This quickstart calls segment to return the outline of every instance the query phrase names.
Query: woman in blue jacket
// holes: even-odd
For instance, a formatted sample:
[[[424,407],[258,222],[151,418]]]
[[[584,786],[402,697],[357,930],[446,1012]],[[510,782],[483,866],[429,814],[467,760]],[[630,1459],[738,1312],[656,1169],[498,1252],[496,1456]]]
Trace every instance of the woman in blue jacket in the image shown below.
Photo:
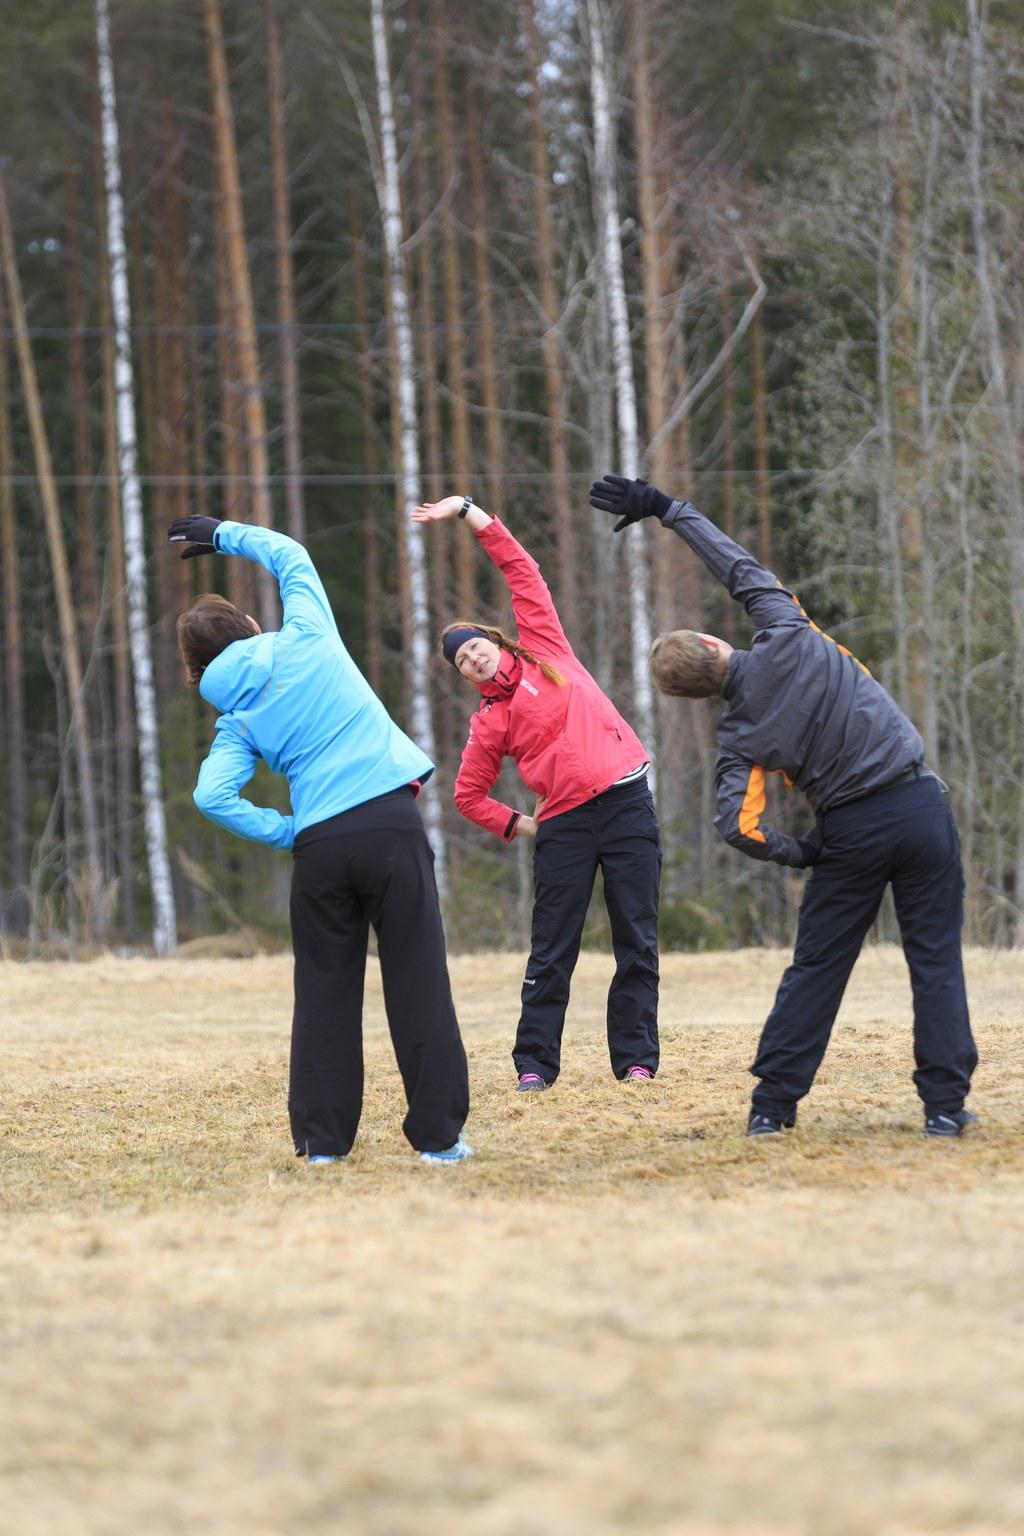
[[[169,540],[188,544],[181,558],[215,552],[250,558],[271,572],[279,582],[283,613],[282,629],[263,634],[255,620],[215,594],[200,596],[178,620],[178,644],[192,684],[219,713],[213,745],[201,768],[193,799],[204,815],[235,833],[294,853],[290,910],[295,967],[288,1113],[297,1154],[316,1164],[345,1157],[353,1144],[361,1112],[363,1077],[361,1014],[369,925],[376,931],[388,1023],[408,1102],[404,1133],[426,1162],[460,1162],[471,1153],[462,1132],[468,1111],[467,1067],[451,994],[432,857],[414,797],[434,765],[395,725],[345,649],[319,576],[305,548],[285,535],[262,527],[194,515],[169,525]],[[288,780],[292,815],[256,806],[239,794],[261,759]]]

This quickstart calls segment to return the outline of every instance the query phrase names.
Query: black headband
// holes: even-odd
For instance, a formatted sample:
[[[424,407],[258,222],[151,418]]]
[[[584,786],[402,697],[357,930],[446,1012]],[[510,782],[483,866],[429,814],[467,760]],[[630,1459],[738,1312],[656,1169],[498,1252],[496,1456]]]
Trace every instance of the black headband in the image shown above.
[[[444,635],[442,643],[442,651],[447,661],[454,666],[457,652],[466,641],[475,637],[490,638],[485,630],[476,626],[465,625],[454,628]]]

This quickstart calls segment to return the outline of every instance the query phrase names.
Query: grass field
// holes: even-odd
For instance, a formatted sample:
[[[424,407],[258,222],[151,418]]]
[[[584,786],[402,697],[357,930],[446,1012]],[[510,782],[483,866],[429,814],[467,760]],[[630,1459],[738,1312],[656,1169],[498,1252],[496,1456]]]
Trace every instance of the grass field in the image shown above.
[[[144,1536],[176,1532],[266,1536],[601,1536],[611,1532],[873,1536],[1024,1531],[1024,955],[972,953],[968,977],[982,1061],[973,1101],[984,1127],[958,1143],[925,1142],[910,1079],[909,993],[899,952],[874,948],[862,958],[823,1073],[793,1136],[764,1143],[742,1137],[754,1040],[785,960],[779,952],[667,957],[663,966],[663,1071],[651,1085],[621,1086],[609,1075],[602,1022],[609,958],[584,956],[570,1013],[562,1079],[547,1095],[515,1095],[509,1055],[522,965],[518,956],[465,957],[451,967],[473,1075],[472,1163],[448,1169],[419,1166],[400,1135],[401,1097],[375,982],[368,990],[368,1090],[360,1138],[347,1164],[312,1171],[290,1154],[285,1105],[291,962],[280,959],[0,967],[3,1086],[0,1128],[0,1530],[24,1536]]]

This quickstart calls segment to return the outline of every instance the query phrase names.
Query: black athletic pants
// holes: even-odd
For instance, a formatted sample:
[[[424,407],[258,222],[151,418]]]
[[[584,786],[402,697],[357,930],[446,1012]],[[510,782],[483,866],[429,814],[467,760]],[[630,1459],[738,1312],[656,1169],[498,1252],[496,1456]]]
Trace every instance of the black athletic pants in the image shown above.
[[[469,1108],[467,1065],[453,1004],[431,850],[411,791],[402,789],[370,801],[303,831],[295,840],[290,918],[296,971],[288,1110],[297,1153],[347,1154],[354,1140],[360,1117],[363,1091],[362,1008],[369,925],[376,931],[388,1024],[409,1107],[402,1129],[417,1150],[443,1150],[456,1142]]]
[[[530,954],[522,992],[522,1010],[512,1057],[518,1073],[537,1073],[550,1085],[559,1074],[561,1040],[573,969],[577,961],[584,924],[598,867],[602,869],[616,968],[608,995],[607,1035],[613,1073],[620,1079],[634,1063],[656,1072],[659,1062],[657,1015],[659,978],[657,925],[661,853],[659,832],[652,798],[646,779],[611,789],[577,807],[540,824],[534,845],[534,900]]]
[[[824,846],[808,882],[801,907],[793,962],[784,975],[751,1071],[761,1082],[752,1094],[755,1109],[782,1118],[808,1093],[825,1050],[849,976],[890,881],[912,987],[914,1011],[915,1084],[927,1110],[948,1113],[961,1109],[978,1059],[969,1020],[961,957],[963,879],[957,830],[938,780],[926,776],[891,787],[823,815]]]

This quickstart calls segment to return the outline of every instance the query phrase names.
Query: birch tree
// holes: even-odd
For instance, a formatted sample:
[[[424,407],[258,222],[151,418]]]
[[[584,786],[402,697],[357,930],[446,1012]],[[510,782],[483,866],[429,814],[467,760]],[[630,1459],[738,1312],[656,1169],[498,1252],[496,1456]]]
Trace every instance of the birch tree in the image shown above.
[[[636,394],[624,276],[616,172],[616,151],[612,87],[602,0],[587,0],[587,12],[594,139],[594,165],[601,260],[602,301],[609,310],[617,417],[619,472],[632,479],[641,473]],[[655,718],[648,660],[652,636],[649,611],[645,528],[641,525],[624,531],[631,620],[631,664],[634,703],[639,733],[653,754],[655,738]]]
[[[371,0],[371,22],[380,129],[380,152],[376,180],[383,225],[392,320],[398,362],[400,435],[400,465],[411,602],[411,629],[408,638],[412,687],[410,724],[413,738],[433,760],[436,750],[430,684],[430,656],[428,583],[422,529],[411,522],[411,513],[421,500],[415,371],[409,299],[404,265],[402,213],[390,68],[383,0]],[[443,898],[446,893],[446,850],[437,789],[429,790],[424,803],[424,817],[435,850],[439,890]]]
[[[131,935],[136,929],[136,884],[133,855],[132,810],[134,799],[134,738],[131,702],[132,684],[131,648],[125,565],[125,546],[118,445],[116,364],[103,154],[97,146],[94,169],[95,199],[98,229],[97,254],[101,340],[101,365],[104,467],[106,479],[106,604],[110,613],[110,638],[114,687],[113,800],[115,807],[114,830],[122,925]]]
[[[137,441],[123,204],[121,190],[120,146],[110,39],[108,0],[96,0],[97,52],[102,131],[111,298],[114,326],[118,453],[131,652],[148,866],[153,904],[153,942],[158,955],[173,953],[177,943],[175,903],[167,843],[146,590],[146,567],[141,486],[137,466]]]

